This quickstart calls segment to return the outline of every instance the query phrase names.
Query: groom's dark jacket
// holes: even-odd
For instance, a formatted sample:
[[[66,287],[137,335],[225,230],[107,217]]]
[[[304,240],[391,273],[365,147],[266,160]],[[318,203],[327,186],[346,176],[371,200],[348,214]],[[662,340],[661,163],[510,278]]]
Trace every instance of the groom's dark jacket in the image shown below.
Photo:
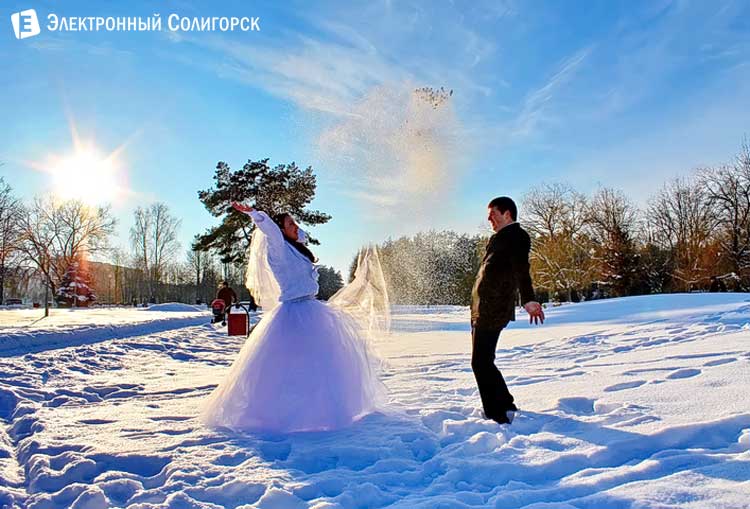
[[[535,300],[530,274],[529,255],[531,243],[528,233],[516,222],[505,227],[490,237],[472,293],[471,321],[473,327],[480,329],[500,329],[505,327],[509,321],[515,320],[515,308],[519,290],[522,304]]]

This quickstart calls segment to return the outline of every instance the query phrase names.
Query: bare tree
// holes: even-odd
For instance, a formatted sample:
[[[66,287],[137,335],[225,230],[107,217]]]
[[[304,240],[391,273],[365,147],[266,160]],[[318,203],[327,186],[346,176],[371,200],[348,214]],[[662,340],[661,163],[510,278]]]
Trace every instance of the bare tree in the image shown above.
[[[180,246],[176,236],[182,222],[170,213],[167,205],[163,203],[155,203],[146,209],[139,207],[134,212],[134,224],[130,232],[131,239],[135,260],[144,274],[150,299],[157,299],[160,291],[160,286],[165,276],[165,272],[174,259]]]
[[[704,169],[699,172],[700,183],[704,188],[717,213],[718,229],[716,236],[722,252],[725,256],[730,274],[721,274],[721,276],[738,278],[744,286],[748,281],[748,272],[750,272],[750,146],[745,142],[733,165]]]
[[[126,256],[121,248],[116,248],[111,251],[112,274],[113,296],[113,302],[118,303],[127,303],[126,298],[127,280],[126,275],[127,271],[126,262]]]
[[[205,251],[191,248],[187,253],[186,259],[187,261],[186,265],[190,274],[191,283],[194,287],[194,295],[195,301],[208,301],[215,290],[217,276],[212,251]]]
[[[583,292],[589,288],[594,278],[595,270],[592,254],[593,246],[590,238],[586,231],[588,207],[586,197],[566,184],[543,184],[534,188],[524,196],[520,219],[532,236],[532,249],[531,258],[532,272],[536,285],[551,292],[563,294],[568,300],[572,299],[574,292]]]
[[[181,224],[181,220],[171,215],[167,205],[163,203],[157,203],[151,206],[151,213],[153,221],[153,235],[152,239],[153,253],[153,277],[156,282],[160,282],[164,271],[169,264],[173,261],[180,247],[177,237],[177,233]]]
[[[0,176],[0,305],[5,301],[5,295],[6,277],[11,270],[15,270],[18,264],[18,257],[20,246],[21,232],[19,226],[21,207],[20,201],[13,196],[11,187]]]
[[[581,294],[586,292],[594,281],[596,276],[596,266],[593,262],[593,244],[587,236],[581,235],[575,239],[567,235],[558,235],[553,238],[539,238],[533,241],[531,256],[531,264],[532,276],[536,286],[572,301],[575,293]]]
[[[208,256],[208,252],[189,249],[186,256],[186,265],[191,274],[191,278],[194,285],[195,297],[196,302],[201,299],[200,294],[200,290],[202,279],[204,272],[204,259]]]
[[[150,272],[150,247],[149,240],[152,227],[152,219],[148,210],[138,207],[134,212],[134,225],[131,227],[130,234],[133,251],[134,266],[141,270],[146,284],[148,285],[147,292],[149,295],[153,295],[153,290],[150,286],[150,278],[147,276]]]
[[[583,229],[586,223],[587,206],[586,197],[567,184],[561,183],[545,184],[533,188],[524,196],[522,204],[523,210],[523,224],[533,236],[553,239],[559,235],[575,236]]]
[[[45,282],[47,288],[54,295],[66,272],[73,263],[78,263],[90,256],[105,251],[108,246],[109,236],[113,233],[116,221],[112,218],[109,207],[91,207],[77,200],[59,201],[47,196],[47,198],[36,198],[30,206],[24,208],[20,216],[21,239],[20,248],[23,258]],[[45,317],[48,313],[48,298],[45,298]]]
[[[701,182],[695,179],[675,178],[664,186],[650,201],[648,209],[648,218],[656,244],[669,249],[673,260],[673,277],[679,289],[689,291],[707,279],[710,267],[705,256],[711,240],[711,235],[718,223],[717,215],[709,194]]]

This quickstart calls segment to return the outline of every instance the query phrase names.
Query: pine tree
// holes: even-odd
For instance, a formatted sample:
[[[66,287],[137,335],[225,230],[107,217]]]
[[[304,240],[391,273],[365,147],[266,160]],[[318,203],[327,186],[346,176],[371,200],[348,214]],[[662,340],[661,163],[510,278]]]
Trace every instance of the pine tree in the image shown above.
[[[318,282],[319,286],[318,298],[322,300],[327,300],[334,295],[337,291],[343,287],[343,280],[340,272],[335,270],[333,267],[321,266],[318,270],[319,278]]]
[[[354,256],[351,263],[350,262],[348,277],[348,283],[350,283],[354,280],[360,254],[359,250]]]
[[[600,245],[601,251],[599,259],[601,266],[601,279],[608,284],[613,296],[625,296],[637,293],[636,286],[636,274],[639,264],[639,257],[634,243],[627,233],[619,229],[610,235],[609,242],[604,245]]]
[[[594,241],[593,248],[594,259],[598,267],[599,282],[604,284],[610,296],[624,296],[640,293],[638,289],[638,278],[639,256],[635,239],[638,220],[638,209],[623,192],[609,188],[602,188],[590,199],[587,220],[591,236]]]
[[[71,263],[65,272],[57,291],[56,300],[60,306],[67,307],[87,307],[98,298],[90,286],[91,282],[90,275],[85,267],[85,264],[77,260]]]
[[[245,202],[273,216],[280,213],[290,213],[298,222],[308,225],[324,224],[332,217],[316,210],[306,209],[315,196],[317,182],[311,166],[301,170],[294,162],[270,167],[267,158],[257,161],[248,160],[241,170],[232,170],[226,162],[218,162],[214,176],[215,184],[212,188],[198,192],[199,199],[214,217],[223,217],[220,225],[209,229],[196,239],[192,248],[203,251],[214,250],[220,257],[220,262],[240,264],[244,261],[245,255],[254,226],[250,217],[231,208],[231,201]],[[316,239],[310,239],[311,243],[317,244]]]
[[[637,283],[638,293],[653,294],[666,293],[672,291],[672,286],[673,258],[669,250],[662,248],[652,242],[648,242],[639,248],[639,262]]]

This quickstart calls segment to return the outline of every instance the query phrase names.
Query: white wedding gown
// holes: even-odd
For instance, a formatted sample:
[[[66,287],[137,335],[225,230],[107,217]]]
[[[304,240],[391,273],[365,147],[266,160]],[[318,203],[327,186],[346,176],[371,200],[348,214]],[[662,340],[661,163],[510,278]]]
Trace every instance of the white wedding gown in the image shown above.
[[[225,378],[209,397],[203,412],[203,421],[211,426],[242,430],[290,432],[330,430],[347,426],[382,406],[386,391],[377,374],[376,360],[368,349],[367,338],[371,331],[388,327],[388,300],[377,254],[373,249],[361,253],[355,280],[325,304],[315,298],[318,291],[317,270],[313,263],[285,240],[279,228],[264,212],[252,211],[251,215],[257,227],[252,239],[248,270],[248,287],[264,309],[264,316],[251,333]]]

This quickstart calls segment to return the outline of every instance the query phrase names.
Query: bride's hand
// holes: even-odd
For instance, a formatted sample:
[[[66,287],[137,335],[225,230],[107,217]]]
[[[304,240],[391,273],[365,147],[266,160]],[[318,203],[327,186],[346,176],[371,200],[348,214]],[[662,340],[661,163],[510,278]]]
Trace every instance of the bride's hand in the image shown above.
[[[254,211],[255,209],[254,208],[247,205],[245,205],[241,203],[233,201],[232,203],[231,201],[231,206],[236,210],[245,213],[249,213]]]

